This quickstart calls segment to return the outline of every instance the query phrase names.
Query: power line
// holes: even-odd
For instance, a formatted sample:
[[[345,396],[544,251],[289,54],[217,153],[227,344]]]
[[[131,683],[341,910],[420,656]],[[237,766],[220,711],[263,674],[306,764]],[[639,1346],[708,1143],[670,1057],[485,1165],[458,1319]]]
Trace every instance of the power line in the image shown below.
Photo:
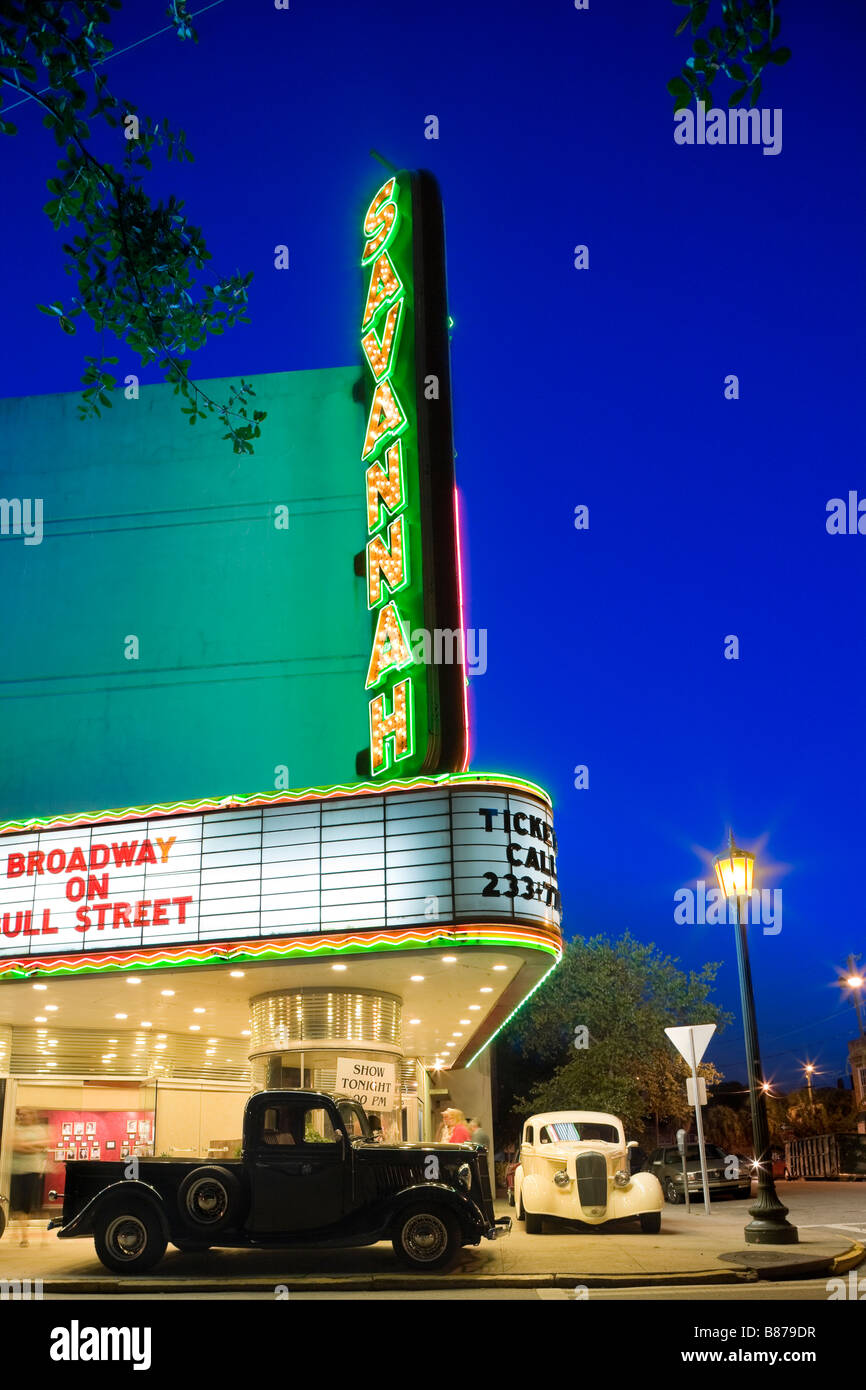
[[[174,24],[169,24],[154,32],[108,54],[92,66],[95,68],[101,66],[115,58],[123,55],[148,42],[152,39],[175,29]],[[189,18],[193,19],[224,2],[224,0],[211,0],[211,3],[192,13]],[[29,101],[35,97],[28,93],[11,105],[3,108],[6,113]],[[37,95],[41,95],[53,89],[49,85],[38,90]],[[77,76],[84,70],[79,68],[70,75]]]

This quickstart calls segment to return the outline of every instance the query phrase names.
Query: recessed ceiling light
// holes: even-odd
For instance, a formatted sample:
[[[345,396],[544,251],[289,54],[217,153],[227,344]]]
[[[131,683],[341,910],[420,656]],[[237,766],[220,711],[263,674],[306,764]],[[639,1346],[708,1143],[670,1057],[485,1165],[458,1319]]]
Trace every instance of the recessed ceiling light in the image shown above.
[[[459,1022],[463,1025],[468,1025],[471,1021],[467,1019],[460,1019]]]
[[[344,971],[348,968],[344,963],[334,963],[331,968],[335,971]]]
[[[54,1012],[58,1011],[59,1006],[53,1005],[45,1005],[46,1012]]]
[[[168,1044],[162,1043],[155,1043],[155,1050],[166,1050]]]
[[[47,1018],[44,1016],[35,1016],[34,1021],[38,1023],[43,1023],[47,1022]]]
[[[126,1020],[129,1016],[125,1013],[116,1013],[114,1016],[116,1020]]]
[[[55,1067],[57,1066],[57,1062],[55,1061],[48,1061],[46,1064],[47,1067]]]
[[[242,978],[245,976],[245,972],[240,970],[234,970],[229,972],[232,978]]]
[[[166,997],[173,997],[176,991],[169,989],[163,989],[161,992],[162,995]]]
[[[148,1028],[152,1027],[152,1023],[149,1021],[142,1021],[140,1026],[143,1028]]]
[[[215,1055],[215,1049],[211,1048],[210,1048],[206,1050],[206,1056],[211,1056]]]
[[[133,985],[137,985],[141,983],[140,977],[127,977],[127,983]]]
[[[46,985],[37,983],[32,986],[33,989],[39,991],[46,991],[49,987]]]
[[[469,1011],[480,1011],[481,1006],[476,1005],[468,1006]]]
[[[207,1041],[209,1045],[215,1044],[217,1042],[217,1038],[213,1037],[214,1038],[209,1038]]]
[[[423,975],[413,975],[409,978],[413,982],[423,982],[425,978]]]
[[[452,956],[445,956],[441,958],[443,963],[456,963],[458,957]]]
[[[241,1034],[241,1036],[246,1037],[250,1037],[251,1035],[250,1030],[243,1030]]]
[[[48,1040],[48,1047],[55,1047],[58,1045],[58,1041],[55,1039],[53,1040]]]
[[[479,992],[486,993],[488,992],[492,992],[492,987],[481,987]]]
[[[416,1025],[420,1024],[421,1020],[416,1018],[409,1020],[410,1025]]]
[[[205,1008],[201,1007],[195,1007],[192,1011],[196,1014],[202,1014],[206,1012]]]
[[[200,1031],[200,1025],[190,1025],[189,1027],[189,1031]]]
[[[456,1031],[452,1032],[452,1037],[462,1037],[463,1035],[462,1031]]]
[[[495,971],[503,971],[507,969],[507,966],[504,964],[496,964],[491,968]]]

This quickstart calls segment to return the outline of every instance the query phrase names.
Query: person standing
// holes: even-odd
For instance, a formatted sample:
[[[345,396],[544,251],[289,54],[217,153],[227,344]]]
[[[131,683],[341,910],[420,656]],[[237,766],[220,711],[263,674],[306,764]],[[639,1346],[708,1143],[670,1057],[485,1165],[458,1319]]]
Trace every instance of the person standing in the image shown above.
[[[28,1228],[31,1217],[42,1209],[42,1190],[46,1161],[47,1129],[35,1110],[23,1109],[16,1112],[16,1127],[13,1146],[10,1205],[13,1222],[19,1225],[21,1247],[29,1246]]]
[[[447,1142],[452,1143],[462,1143],[470,1141],[470,1134],[463,1112],[455,1108],[449,1108],[444,1113],[445,1120],[450,1126],[450,1131]]]
[[[482,1127],[480,1121],[476,1118],[470,1118],[467,1122],[470,1134],[470,1142],[478,1146],[491,1150],[491,1140],[489,1135]]]

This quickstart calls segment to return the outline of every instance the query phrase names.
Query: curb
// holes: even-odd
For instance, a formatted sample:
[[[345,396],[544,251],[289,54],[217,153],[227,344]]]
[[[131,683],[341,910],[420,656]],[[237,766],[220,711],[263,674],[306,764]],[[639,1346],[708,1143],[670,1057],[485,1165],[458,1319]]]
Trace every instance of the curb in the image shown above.
[[[866,1256],[866,1246],[856,1242],[839,1256],[826,1256],[804,1263],[756,1268],[746,1266],[636,1274],[541,1273],[537,1274],[439,1275],[406,1274],[350,1276],[307,1276],[258,1278],[206,1278],[196,1277],[146,1280],[93,1277],[73,1277],[44,1279],[43,1292],[55,1294],[98,1294],[136,1297],[142,1294],[217,1293],[241,1292],[273,1294],[277,1286],[292,1292],[444,1291],[449,1289],[574,1287],[577,1283],[588,1288],[634,1288],[664,1286],[753,1284],[760,1281],[813,1277],[818,1273],[841,1274],[857,1266]]]

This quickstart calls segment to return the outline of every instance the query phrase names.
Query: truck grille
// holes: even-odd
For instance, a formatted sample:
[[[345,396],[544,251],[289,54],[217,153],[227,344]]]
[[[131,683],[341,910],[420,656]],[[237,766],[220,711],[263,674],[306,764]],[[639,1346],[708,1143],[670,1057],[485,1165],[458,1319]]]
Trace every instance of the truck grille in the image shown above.
[[[578,1156],[576,1168],[579,1199],[582,1207],[605,1207],[607,1203],[607,1165],[605,1157],[598,1153],[585,1153]]]
[[[410,1185],[424,1180],[424,1171],[422,1165],[408,1165],[384,1163],[375,1165],[374,1171],[377,1195],[385,1196],[401,1190]]]

